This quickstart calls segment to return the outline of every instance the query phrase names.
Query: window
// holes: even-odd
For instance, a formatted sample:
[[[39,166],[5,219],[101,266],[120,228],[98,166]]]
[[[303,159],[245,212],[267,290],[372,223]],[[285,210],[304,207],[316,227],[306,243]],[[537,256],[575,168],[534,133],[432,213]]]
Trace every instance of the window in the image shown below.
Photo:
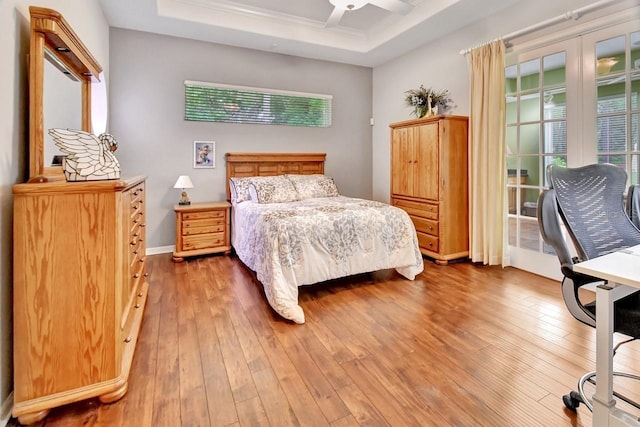
[[[327,95],[266,89],[191,81],[185,81],[185,120],[196,121],[210,121],[217,122],[267,124],[316,127],[330,127],[332,114],[332,96]]]

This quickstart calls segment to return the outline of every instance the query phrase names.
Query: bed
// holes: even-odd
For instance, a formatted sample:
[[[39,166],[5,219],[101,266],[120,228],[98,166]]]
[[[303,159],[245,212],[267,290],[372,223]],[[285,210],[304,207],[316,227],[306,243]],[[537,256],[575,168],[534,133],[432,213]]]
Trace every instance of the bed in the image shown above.
[[[298,287],[357,274],[392,268],[410,281],[423,270],[423,260],[419,248],[414,226],[409,216],[401,209],[379,202],[340,195],[332,178],[324,175],[325,153],[226,153],[227,197],[232,204],[232,245],[239,259],[254,272],[261,283],[270,306],[281,316],[297,323],[305,323],[304,313],[298,302]]]

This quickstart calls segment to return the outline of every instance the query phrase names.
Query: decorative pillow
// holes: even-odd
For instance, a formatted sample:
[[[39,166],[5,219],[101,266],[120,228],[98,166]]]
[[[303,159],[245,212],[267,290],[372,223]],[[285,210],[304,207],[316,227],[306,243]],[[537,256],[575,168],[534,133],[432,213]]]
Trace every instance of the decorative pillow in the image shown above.
[[[339,192],[332,177],[320,174],[313,174],[311,175],[286,175],[292,182],[299,196],[300,200],[311,198],[328,197],[335,197],[339,195]]]
[[[249,186],[252,181],[255,177],[231,177],[230,181],[231,203],[239,203],[245,201],[250,200]]]
[[[256,201],[259,203],[277,203],[290,202],[299,200],[298,194],[292,182],[283,175],[276,176],[254,177],[251,181],[249,189],[251,199]]]

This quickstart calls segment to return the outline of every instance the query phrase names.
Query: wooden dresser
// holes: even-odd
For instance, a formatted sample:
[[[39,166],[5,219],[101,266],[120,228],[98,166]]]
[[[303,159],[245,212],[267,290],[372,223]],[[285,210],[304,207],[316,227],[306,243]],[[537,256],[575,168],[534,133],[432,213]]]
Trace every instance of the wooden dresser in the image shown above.
[[[409,213],[415,225],[421,252],[441,264],[446,264],[451,260],[468,256],[468,213],[467,160],[468,118],[460,116],[434,116],[391,124],[391,204],[400,207]]]
[[[50,408],[96,396],[103,402],[113,402],[126,394],[128,378],[148,293],[147,275],[145,268],[145,176],[131,179],[87,182],[73,182],[59,181],[18,184],[13,187],[14,205],[14,350],[15,381],[13,414],[24,424],[34,423],[46,416]]]
[[[174,210],[176,214],[176,245],[173,257],[173,262],[182,262],[185,257],[210,254],[222,252],[229,254],[231,250],[230,241],[230,212],[231,204],[227,202],[211,202],[209,203],[196,203],[188,205],[175,205]]]

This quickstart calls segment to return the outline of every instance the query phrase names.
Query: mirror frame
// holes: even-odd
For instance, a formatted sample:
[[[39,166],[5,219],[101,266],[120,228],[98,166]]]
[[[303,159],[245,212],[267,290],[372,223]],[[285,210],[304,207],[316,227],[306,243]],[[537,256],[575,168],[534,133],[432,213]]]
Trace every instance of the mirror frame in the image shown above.
[[[44,182],[65,179],[61,166],[45,167],[44,150],[44,109],[43,105],[44,91],[44,83],[45,49],[59,60],[82,83],[82,98],[81,102],[82,120],[82,131],[91,132],[91,83],[98,82],[102,68],[58,11],[46,8],[30,6],[30,39],[29,84],[30,126],[29,133],[29,182]]]

